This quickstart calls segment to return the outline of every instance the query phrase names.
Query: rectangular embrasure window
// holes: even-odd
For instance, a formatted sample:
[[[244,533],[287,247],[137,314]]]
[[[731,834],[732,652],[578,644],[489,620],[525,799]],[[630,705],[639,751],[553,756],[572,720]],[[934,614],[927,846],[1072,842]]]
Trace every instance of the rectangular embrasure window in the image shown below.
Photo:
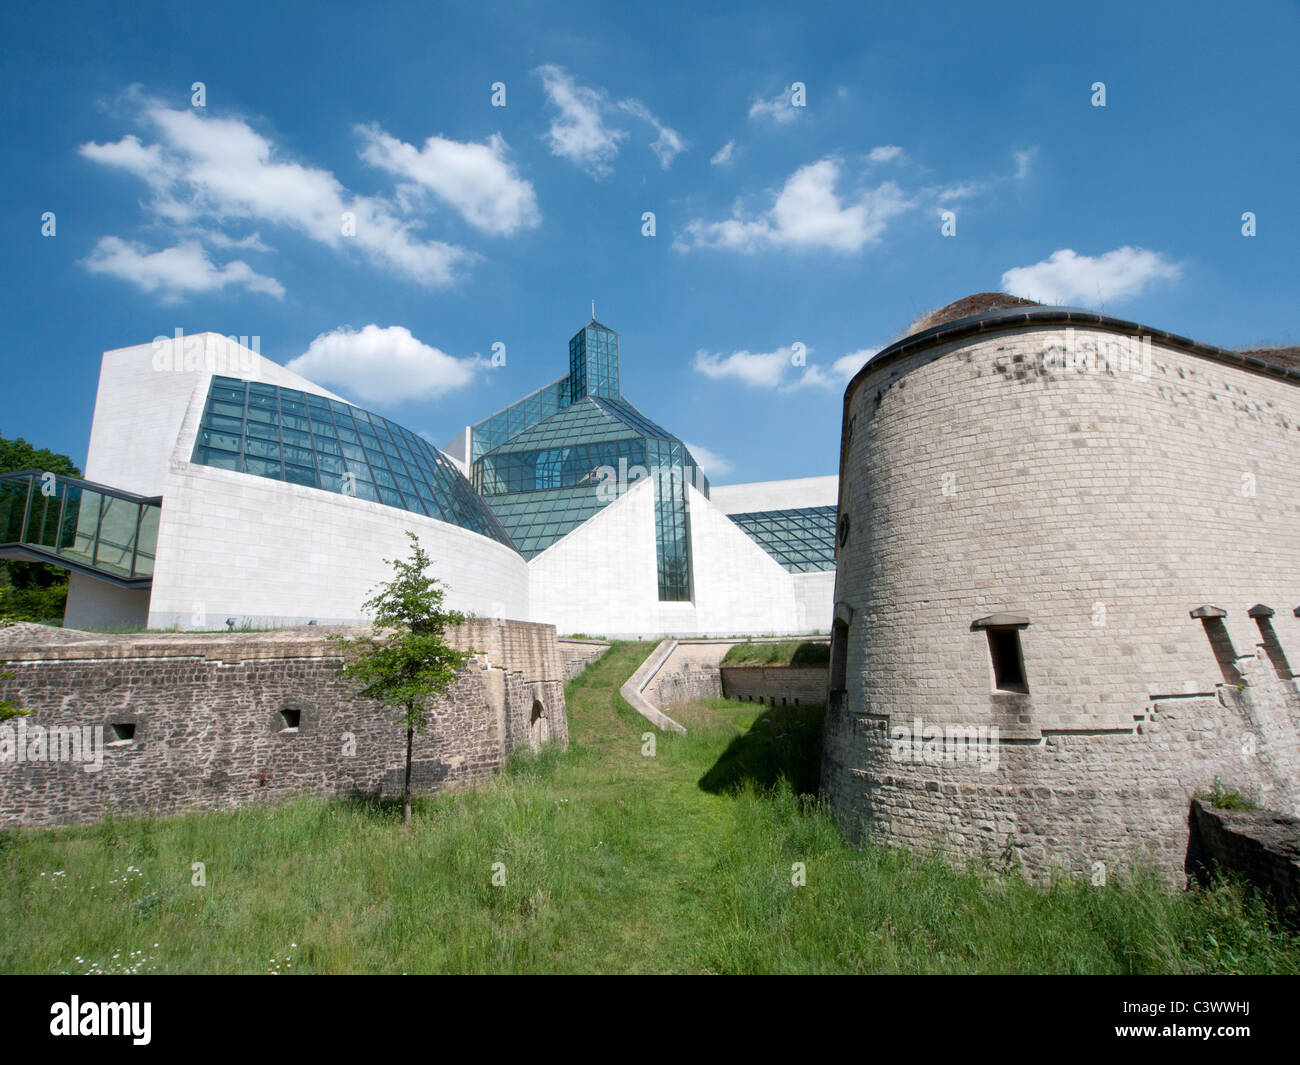
[[[987,628],[987,634],[994,676],[994,685],[997,690],[1024,693],[1028,693],[1018,628]]]

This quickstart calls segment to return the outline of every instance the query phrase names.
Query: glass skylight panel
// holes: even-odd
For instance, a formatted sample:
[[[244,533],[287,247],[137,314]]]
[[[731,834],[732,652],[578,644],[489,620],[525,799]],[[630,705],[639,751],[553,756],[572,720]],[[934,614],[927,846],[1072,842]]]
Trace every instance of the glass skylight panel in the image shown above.
[[[195,463],[278,479],[342,494],[353,487],[356,497],[439,518],[513,546],[505,529],[455,466],[425,441],[381,416],[332,400],[266,384],[214,377],[193,457]]]
[[[814,572],[834,569],[834,540],[837,507],[832,506],[734,514],[728,517],[789,572]]]

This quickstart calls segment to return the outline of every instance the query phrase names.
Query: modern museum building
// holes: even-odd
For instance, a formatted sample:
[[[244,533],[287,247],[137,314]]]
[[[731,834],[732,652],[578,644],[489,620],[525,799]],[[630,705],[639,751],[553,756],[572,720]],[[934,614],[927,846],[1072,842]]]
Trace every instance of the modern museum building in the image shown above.
[[[371,589],[392,575],[386,560],[409,554],[408,531],[416,534],[448,589],[447,605],[477,615],[553,623],[559,632],[610,636],[727,635],[829,631],[832,611],[837,476],[712,487],[683,441],[638,410],[620,391],[619,335],[593,319],[571,339],[567,374],[464,430],[442,451],[402,425],[362,408],[228,338],[210,332],[110,351],[103,355],[84,480],[34,470],[0,477],[0,557],[53,563],[71,570],[65,625],[75,628],[133,627],[195,629],[358,623]]]

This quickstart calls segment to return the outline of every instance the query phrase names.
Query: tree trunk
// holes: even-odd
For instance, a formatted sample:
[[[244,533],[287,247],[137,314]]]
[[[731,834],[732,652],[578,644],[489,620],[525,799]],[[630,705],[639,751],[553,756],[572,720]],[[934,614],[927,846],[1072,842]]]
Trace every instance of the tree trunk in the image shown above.
[[[412,763],[413,727],[408,726],[407,731],[406,758],[404,788],[404,823],[409,826],[412,817],[411,796]]]

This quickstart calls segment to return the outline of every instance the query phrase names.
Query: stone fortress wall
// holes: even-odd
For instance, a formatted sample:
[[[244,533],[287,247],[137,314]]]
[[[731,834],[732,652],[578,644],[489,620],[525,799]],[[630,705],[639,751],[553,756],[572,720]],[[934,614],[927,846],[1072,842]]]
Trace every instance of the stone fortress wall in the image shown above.
[[[556,642],[563,666],[563,678],[565,682],[571,680],[604,655],[609,649],[611,645],[606,641],[582,638],[561,638]]]
[[[724,666],[720,669],[723,692],[727,698],[745,701],[755,701],[775,706],[824,706],[827,696],[828,672],[826,666]]]
[[[19,625],[0,630],[0,675],[0,694],[32,712],[9,727],[103,726],[107,743],[98,772],[79,762],[0,761],[0,824],[50,825],[94,821],[111,808],[115,815],[169,814],[196,809],[225,809],[304,794],[390,797],[401,794],[405,762],[405,731],[396,723],[397,713],[360,698],[340,668],[339,651],[326,637],[335,630],[311,626],[263,633],[158,633],[112,636]],[[466,787],[496,774],[514,751],[553,742],[568,746],[563,662],[551,625],[475,618],[450,633],[453,645],[476,652],[470,664],[430,712],[428,730],[414,739],[413,784],[423,792]],[[128,741],[114,739],[124,728],[134,733]]]
[[[722,660],[731,648],[739,643],[787,642],[788,637],[781,638],[692,640],[671,641],[673,646],[644,688],[642,695],[657,707],[672,707],[704,699],[721,697],[779,705],[821,706],[826,702],[827,667],[723,665]],[[800,642],[829,642],[825,636],[811,635]]]
[[[1191,795],[1220,784],[1290,814],[1300,796],[1300,373],[1087,312],[1043,308],[951,322],[908,338],[869,361],[846,392],[841,462],[840,529],[830,700],[825,733],[823,787],[845,828],[875,838],[1018,859],[1030,872],[1121,865],[1144,850],[1171,874],[1183,866]],[[949,737],[995,727],[999,737],[991,764],[941,760],[957,746],[898,743],[899,729]],[[1021,654],[1024,683],[995,674],[993,637]],[[1149,338],[1111,361],[1129,335]]]

